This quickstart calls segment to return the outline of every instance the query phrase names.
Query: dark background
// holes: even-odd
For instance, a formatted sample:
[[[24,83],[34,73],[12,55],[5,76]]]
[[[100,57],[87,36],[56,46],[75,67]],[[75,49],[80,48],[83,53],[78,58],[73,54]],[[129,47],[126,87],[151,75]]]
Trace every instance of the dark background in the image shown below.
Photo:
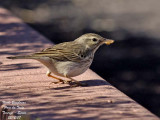
[[[37,0],[0,0],[0,5],[9,9],[16,15],[22,19],[28,24],[35,29],[55,43],[73,40],[83,34],[91,32],[96,33],[108,38],[114,39],[115,43],[110,46],[102,46],[97,52],[93,63],[91,69],[97,73],[104,78],[113,85],[126,94],[158,116],[160,116],[160,5],[160,0],[154,0],[108,0]]]

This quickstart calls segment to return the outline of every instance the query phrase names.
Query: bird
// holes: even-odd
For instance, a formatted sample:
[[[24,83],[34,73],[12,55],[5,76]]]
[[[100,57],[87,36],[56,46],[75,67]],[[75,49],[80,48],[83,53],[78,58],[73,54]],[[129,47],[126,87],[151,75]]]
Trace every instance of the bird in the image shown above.
[[[48,70],[45,74],[49,77],[51,77],[57,80],[58,81],[53,83],[60,83],[78,86],[85,86],[86,84],[80,82],[72,78],[73,77],[77,76],[85,72],[90,66],[94,58],[94,55],[97,50],[100,46],[104,44],[109,45],[113,43],[114,41],[115,40],[107,39],[97,34],[93,33],[87,33],[82,35],[76,39],[72,41],[67,42],[63,42],[55,45],[51,47],[42,50],[42,51],[27,55],[19,56],[10,56],[6,58],[11,59],[33,59],[38,61],[48,68]],[[62,77],[70,79],[69,80],[65,80],[58,77]],[[53,73],[52,75],[50,74]]]

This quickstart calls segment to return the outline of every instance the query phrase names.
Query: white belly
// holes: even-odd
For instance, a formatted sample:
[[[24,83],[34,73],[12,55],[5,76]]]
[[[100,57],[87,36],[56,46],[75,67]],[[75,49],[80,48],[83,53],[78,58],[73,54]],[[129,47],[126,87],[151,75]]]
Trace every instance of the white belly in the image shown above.
[[[68,61],[64,61],[58,62],[47,57],[43,57],[43,58],[37,60],[46,66],[50,71],[51,72],[56,75],[66,77],[72,77],[77,76],[85,72],[90,66],[91,62],[85,62],[84,64],[80,64],[76,62]]]
[[[90,65],[88,63],[82,64],[84,65],[75,62],[67,61],[65,62],[59,62],[56,67],[58,72],[59,73],[64,75],[62,76],[71,77],[77,76],[83,73],[88,69]]]

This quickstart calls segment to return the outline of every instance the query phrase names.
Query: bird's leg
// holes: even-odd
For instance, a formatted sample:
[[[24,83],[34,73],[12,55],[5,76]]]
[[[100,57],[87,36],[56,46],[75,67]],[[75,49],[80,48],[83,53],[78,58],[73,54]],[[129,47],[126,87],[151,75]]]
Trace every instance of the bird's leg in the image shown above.
[[[72,81],[68,83],[73,87],[80,86],[87,86],[87,84],[86,83],[82,83],[70,77],[66,77],[68,78]],[[72,85],[71,82],[75,83],[75,85]]]
[[[64,80],[63,80],[59,78],[52,75],[51,76],[51,72],[49,71],[47,71],[46,75],[49,77],[51,77],[57,80],[60,80],[57,82],[51,82],[56,84],[59,83],[64,83],[62,84],[67,83],[69,82]]]

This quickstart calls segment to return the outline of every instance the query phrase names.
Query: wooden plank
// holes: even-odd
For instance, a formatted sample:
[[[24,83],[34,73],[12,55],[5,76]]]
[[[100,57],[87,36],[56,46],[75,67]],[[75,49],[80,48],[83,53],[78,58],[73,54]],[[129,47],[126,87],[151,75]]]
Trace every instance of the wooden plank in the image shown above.
[[[22,55],[31,53],[53,45],[51,42],[28,26],[22,21],[18,18],[12,15],[10,12],[3,8],[0,8],[0,73],[0,101],[4,103],[7,106],[22,106],[19,110],[31,115],[31,119],[38,118],[45,120],[58,119],[69,120],[73,119],[98,120],[102,120],[106,119],[117,120],[123,119],[124,120],[131,120],[135,119],[142,120],[158,120],[159,118],[154,115],[143,107],[131,99],[111,85],[102,78],[95,73],[93,71],[89,70],[83,74],[74,78],[82,82],[88,83],[89,86],[85,87],[74,87],[72,88],[67,85],[61,84],[50,84],[53,80],[52,78],[48,78],[45,74],[46,72],[46,68],[38,62],[33,60],[14,60],[6,59],[6,57],[16,55]]]

